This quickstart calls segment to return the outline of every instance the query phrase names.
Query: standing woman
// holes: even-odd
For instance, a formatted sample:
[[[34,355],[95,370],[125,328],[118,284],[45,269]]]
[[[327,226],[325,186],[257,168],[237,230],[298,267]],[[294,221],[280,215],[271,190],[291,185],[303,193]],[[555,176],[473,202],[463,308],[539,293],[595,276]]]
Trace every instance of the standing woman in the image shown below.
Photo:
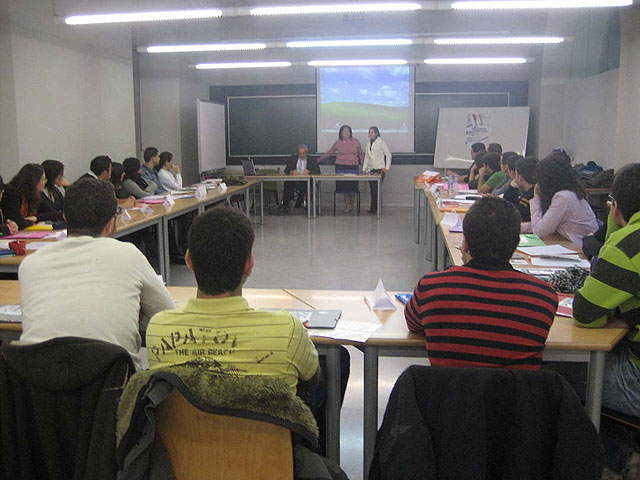
[[[363,169],[366,173],[370,169],[371,173],[376,174],[381,174],[381,185],[384,180],[385,176],[391,165],[392,155],[390,150],[382,138],[379,130],[377,126],[371,126],[368,133],[370,140],[365,151],[365,155]],[[378,181],[370,181],[371,205],[369,212],[371,214],[377,213],[378,205],[377,201],[378,197],[378,193],[377,189]]]
[[[62,215],[64,204],[64,188],[68,187],[70,184],[64,175],[64,164],[57,160],[45,160],[42,164],[46,179],[45,187],[41,194],[41,202],[38,210],[40,213],[49,212],[58,212],[60,217],[58,220],[62,220]]]
[[[153,195],[158,187],[154,182],[143,179],[140,174],[141,166],[139,160],[134,157],[129,157],[123,161],[123,166],[125,174],[123,185],[127,193],[138,199]]]
[[[28,227],[40,221],[55,221],[59,219],[59,215],[55,212],[39,212],[39,207],[41,203],[41,193],[45,187],[46,179],[43,167],[37,164],[25,164],[7,186],[1,202],[1,206],[6,218],[15,222],[20,230]]]
[[[585,236],[596,232],[599,227],[594,213],[586,198],[585,192],[578,182],[576,173],[572,168],[570,162],[558,155],[550,155],[539,163],[537,171],[538,182],[534,190],[534,198],[530,200],[531,223],[533,232],[542,238],[546,237],[556,232],[582,249],[582,240]]]
[[[161,184],[167,191],[183,189],[183,185],[182,178],[179,167],[173,163],[173,154],[166,151],[160,154],[160,159],[158,167],[158,176]]]
[[[357,174],[360,166],[363,161],[363,152],[359,141],[353,138],[351,126],[344,125],[340,127],[338,139],[332,146],[318,161],[320,163],[332,155],[336,154],[335,170],[337,174]],[[353,208],[355,195],[358,190],[358,182],[340,181],[336,185],[336,192],[345,193],[345,213],[350,213]]]

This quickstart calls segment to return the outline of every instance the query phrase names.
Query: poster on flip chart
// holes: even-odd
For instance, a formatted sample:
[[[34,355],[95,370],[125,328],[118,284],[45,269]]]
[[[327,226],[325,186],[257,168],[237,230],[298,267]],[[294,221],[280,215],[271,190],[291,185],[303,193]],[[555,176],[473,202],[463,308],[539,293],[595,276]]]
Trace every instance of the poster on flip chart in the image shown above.
[[[469,167],[471,162],[470,155],[471,146],[475,143],[500,143],[505,151],[514,151],[522,154],[526,148],[529,120],[529,107],[467,107],[463,108],[441,108],[439,112],[436,139],[434,166],[438,168],[457,168],[464,169]]]

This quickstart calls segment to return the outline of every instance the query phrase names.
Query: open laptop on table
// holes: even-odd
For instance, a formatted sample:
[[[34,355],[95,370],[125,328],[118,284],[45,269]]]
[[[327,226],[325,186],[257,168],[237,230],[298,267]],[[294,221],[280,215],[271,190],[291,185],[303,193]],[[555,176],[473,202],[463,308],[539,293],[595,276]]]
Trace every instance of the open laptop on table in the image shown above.
[[[253,160],[249,159],[250,160],[242,160],[242,164],[244,176],[254,176],[258,173],[255,167]]]

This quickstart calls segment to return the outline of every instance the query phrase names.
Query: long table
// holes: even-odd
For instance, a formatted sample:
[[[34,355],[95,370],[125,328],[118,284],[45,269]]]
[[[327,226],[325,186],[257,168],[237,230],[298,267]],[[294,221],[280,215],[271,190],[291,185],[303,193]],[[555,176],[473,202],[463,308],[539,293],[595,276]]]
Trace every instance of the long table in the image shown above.
[[[248,196],[249,190],[257,188],[263,183],[259,180],[248,179],[245,185],[227,187],[226,191],[214,190],[208,190],[206,197],[201,200],[193,198],[176,199],[174,204],[166,207],[162,204],[150,205],[144,212],[139,209],[128,210],[117,217],[114,238],[119,238],[155,226],[158,233],[157,238],[160,272],[166,283],[170,284],[169,226],[169,221],[176,218],[194,211],[201,213],[212,204],[229,199],[234,195],[243,193]],[[25,256],[10,257],[0,258],[0,273],[17,273],[20,265]],[[39,239],[37,240],[26,240],[27,248],[26,256],[36,251],[29,248],[29,244],[37,242],[56,241],[55,239]],[[245,204],[245,213],[249,216],[249,203],[248,198]]]
[[[340,458],[340,388],[341,384],[340,371],[340,341],[321,337],[311,337],[319,354],[326,356],[327,366],[327,383],[326,420],[327,424],[326,437],[326,456],[339,464]],[[311,308],[308,304],[298,299],[283,289],[244,289],[243,294],[253,308],[274,309],[307,309]],[[0,304],[20,304],[20,286],[18,281],[0,280]],[[195,287],[167,287],[178,309],[185,306],[189,298],[195,296]],[[22,325],[18,323],[0,323],[0,340],[13,340],[18,339],[22,331]]]

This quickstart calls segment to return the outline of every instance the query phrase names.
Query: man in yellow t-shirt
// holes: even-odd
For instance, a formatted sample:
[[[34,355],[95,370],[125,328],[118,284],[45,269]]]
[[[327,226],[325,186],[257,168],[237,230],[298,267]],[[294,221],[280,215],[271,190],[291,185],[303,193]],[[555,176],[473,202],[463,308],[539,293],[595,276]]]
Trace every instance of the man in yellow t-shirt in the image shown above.
[[[187,266],[194,272],[198,286],[197,297],[190,300],[183,309],[158,313],[150,320],[146,333],[146,344],[151,368],[201,359],[209,360],[216,373],[234,375],[261,375],[281,378],[295,390],[299,382],[319,382],[321,377],[317,352],[304,327],[298,319],[286,311],[261,311],[250,308],[242,294],[242,287],[255,265],[252,250],[254,235],[250,222],[239,210],[228,207],[219,207],[207,211],[196,218],[190,229],[186,259]]]

